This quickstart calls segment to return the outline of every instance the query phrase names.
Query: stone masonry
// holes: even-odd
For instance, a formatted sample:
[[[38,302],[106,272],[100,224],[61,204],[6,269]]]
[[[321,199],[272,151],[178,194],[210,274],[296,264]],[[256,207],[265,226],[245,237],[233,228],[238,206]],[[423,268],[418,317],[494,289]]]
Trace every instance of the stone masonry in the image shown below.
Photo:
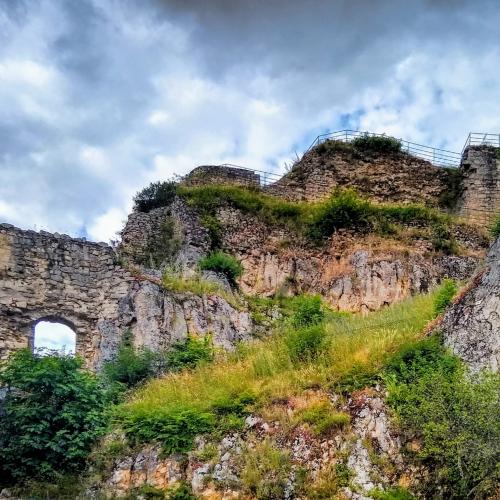
[[[190,293],[174,293],[163,289],[154,278],[143,275],[134,276],[117,264],[114,249],[103,243],[93,243],[63,235],[22,230],[7,224],[0,224],[0,359],[4,359],[14,350],[33,345],[34,329],[40,320],[64,323],[76,332],[76,351],[90,369],[99,369],[103,362],[112,358],[116,352],[122,335],[127,330],[132,331],[136,347],[147,347],[156,351],[165,349],[190,335],[202,336],[211,334],[215,345],[229,349],[237,342],[248,338],[252,330],[252,322],[247,311],[236,309],[221,297],[214,295],[197,295]]]
[[[488,225],[495,215],[500,214],[500,157],[498,148],[487,146],[470,146],[464,152],[460,169],[462,173],[462,192],[457,204],[457,212],[472,222],[482,225]]]

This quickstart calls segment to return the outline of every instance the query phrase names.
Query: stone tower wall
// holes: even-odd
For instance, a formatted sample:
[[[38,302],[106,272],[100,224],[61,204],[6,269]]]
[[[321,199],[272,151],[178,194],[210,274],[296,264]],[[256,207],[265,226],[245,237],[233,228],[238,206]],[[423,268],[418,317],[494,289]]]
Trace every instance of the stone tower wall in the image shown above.
[[[457,213],[470,221],[484,226],[490,224],[493,218],[500,213],[500,160],[499,149],[489,146],[470,146],[464,152],[460,168],[462,175],[462,192],[457,203]]]

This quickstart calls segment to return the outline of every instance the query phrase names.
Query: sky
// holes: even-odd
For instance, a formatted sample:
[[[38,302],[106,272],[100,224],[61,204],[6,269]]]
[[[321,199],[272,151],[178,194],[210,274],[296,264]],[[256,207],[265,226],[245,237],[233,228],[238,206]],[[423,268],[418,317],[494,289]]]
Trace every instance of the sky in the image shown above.
[[[319,133],[347,128],[385,133],[424,144],[460,152],[469,131],[500,133],[500,2],[496,0],[181,0],[0,0],[0,220],[27,229],[42,229],[100,241],[115,239],[131,209],[134,193],[151,182],[185,174],[197,165],[231,163],[266,171],[282,172],[285,164],[301,154]]]
[[[60,323],[44,321],[40,321],[35,325],[34,344],[35,350],[39,350],[47,352],[56,350],[57,351],[61,351],[67,354],[71,353],[75,354],[76,335],[72,329],[65,325]]]

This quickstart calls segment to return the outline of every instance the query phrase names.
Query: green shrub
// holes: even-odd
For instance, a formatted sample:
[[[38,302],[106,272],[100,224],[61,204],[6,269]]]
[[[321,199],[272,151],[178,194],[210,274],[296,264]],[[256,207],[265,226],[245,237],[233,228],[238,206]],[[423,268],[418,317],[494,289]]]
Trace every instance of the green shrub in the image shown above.
[[[201,221],[202,226],[206,228],[209,234],[211,250],[215,250],[220,249],[222,245],[222,226],[219,220],[214,215],[206,214],[201,217],[200,223]]]
[[[458,290],[456,283],[450,279],[444,279],[435,297],[434,302],[434,310],[436,316],[443,313],[452,301]]]
[[[236,280],[243,274],[243,268],[240,262],[234,257],[221,251],[216,251],[203,258],[199,262],[199,268],[202,270],[208,270],[223,274],[232,285],[236,285]]]
[[[490,232],[491,236],[495,239],[499,237],[500,235],[500,215],[499,215],[497,216],[496,216],[490,228]]]
[[[207,412],[201,412],[193,408],[183,407],[161,408],[145,413],[141,412],[125,413],[117,411],[117,417],[120,421],[127,437],[131,443],[156,442],[161,443],[166,454],[189,452],[192,449],[195,437],[211,431],[214,425],[214,416]]]
[[[103,432],[106,422],[104,410],[107,404],[107,397],[96,377],[82,369],[82,363],[79,359],[63,355],[40,356],[27,350],[19,350],[12,356],[0,374],[0,384],[9,389],[2,404],[2,422],[0,426],[0,474],[6,482],[10,479],[21,480],[28,478],[45,479],[53,479],[59,477],[62,473],[81,469],[92,445]]]
[[[426,486],[425,497],[466,498],[474,494],[474,498],[485,498],[493,491],[498,472],[500,429],[498,410],[500,406],[500,378],[498,374],[484,373],[474,376],[466,373],[459,361],[444,350],[436,340],[427,340],[399,358],[399,363],[392,364],[387,370],[386,379],[389,395],[388,401],[397,416],[401,430],[406,438],[420,438],[422,445],[414,458],[428,467],[430,477]]]
[[[174,344],[170,350],[165,355],[165,366],[168,371],[179,371],[187,368],[192,369],[204,362],[212,361],[214,355],[211,340],[207,335],[206,337],[199,339],[192,337],[188,337],[185,341]]]
[[[168,500],[197,500],[193,493],[190,485],[184,481],[182,481],[177,485],[169,489],[166,493],[165,498]]]
[[[365,152],[382,153],[397,153],[401,151],[401,141],[393,137],[375,136],[368,134],[363,135],[355,138],[351,143],[355,149]]]
[[[156,365],[159,359],[158,355],[147,349],[136,350],[133,345],[133,339],[131,331],[127,330],[124,334],[116,356],[113,360],[106,362],[103,367],[103,372],[107,379],[112,382],[117,382],[130,388],[152,377],[155,373]]]
[[[170,205],[175,198],[177,187],[176,183],[172,181],[166,181],[164,182],[154,182],[137,193],[134,198],[134,209],[140,212],[148,212],[153,209]]]
[[[322,301],[320,295],[301,295],[294,299],[293,303],[295,310],[291,318],[291,322],[294,327],[301,327],[315,325],[323,321],[325,317],[325,313],[322,306]]]
[[[290,358],[294,361],[310,361],[316,358],[324,345],[325,345],[326,334],[324,325],[322,323],[290,330],[285,337],[285,344]]]
[[[326,434],[335,429],[342,429],[350,423],[350,416],[344,412],[338,412],[334,410],[329,402],[325,401],[320,401],[311,405],[302,411],[299,416],[301,421],[309,424],[314,434],[319,436],[325,434]]]
[[[261,500],[280,500],[285,498],[285,492],[291,469],[291,462],[288,454],[280,450],[270,441],[267,440],[257,444],[254,448],[247,448],[243,456],[243,467],[241,475],[241,479],[244,490],[254,498]]]
[[[432,243],[436,251],[441,251],[447,255],[452,254],[457,252],[457,244],[453,235],[451,232],[450,228],[443,224],[438,223],[433,225],[432,230]]]
[[[361,198],[352,190],[334,192],[330,198],[324,202],[317,205],[313,210],[309,220],[309,234],[313,239],[318,240],[328,237],[339,229],[352,229],[365,230],[371,227],[372,223],[371,219],[375,211],[371,204],[367,201]]]
[[[306,485],[305,497],[309,500],[327,500],[339,498],[343,498],[343,496],[338,496],[339,490],[342,488],[348,487],[354,475],[353,471],[343,462],[336,462],[338,463],[331,464],[320,470],[315,478]]]

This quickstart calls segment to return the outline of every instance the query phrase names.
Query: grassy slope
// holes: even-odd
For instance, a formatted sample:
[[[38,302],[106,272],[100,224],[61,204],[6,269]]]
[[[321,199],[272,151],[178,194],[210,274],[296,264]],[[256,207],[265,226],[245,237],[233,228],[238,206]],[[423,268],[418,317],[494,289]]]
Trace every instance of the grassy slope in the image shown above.
[[[231,355],[223,355],[214,363],[195,369],[153,380],[137,391],[129,402],[124,403],[118,413],[125,424],[145,420],[160,420],[173,411],[186,410],[216,416],[217,408],[232,401],[241,394],[252,394],[254,409],[263,406],[276,399],[287,398],[305,388],[314,386],[331,387],[353,374],[353,367],[357,367],[356,372],[360,376],[374,374],[391,354],[421,338],[426,324],[434,317],[433,306],[433,294],[417,297],[366,316],[334,317],[327,320],[326,329],[328,342],[317,359],[310,362],[292,362],[286,348],[284,327],[269,339],[242,346],[238,353]],[[219,421],[215,418],[216,428]]]

